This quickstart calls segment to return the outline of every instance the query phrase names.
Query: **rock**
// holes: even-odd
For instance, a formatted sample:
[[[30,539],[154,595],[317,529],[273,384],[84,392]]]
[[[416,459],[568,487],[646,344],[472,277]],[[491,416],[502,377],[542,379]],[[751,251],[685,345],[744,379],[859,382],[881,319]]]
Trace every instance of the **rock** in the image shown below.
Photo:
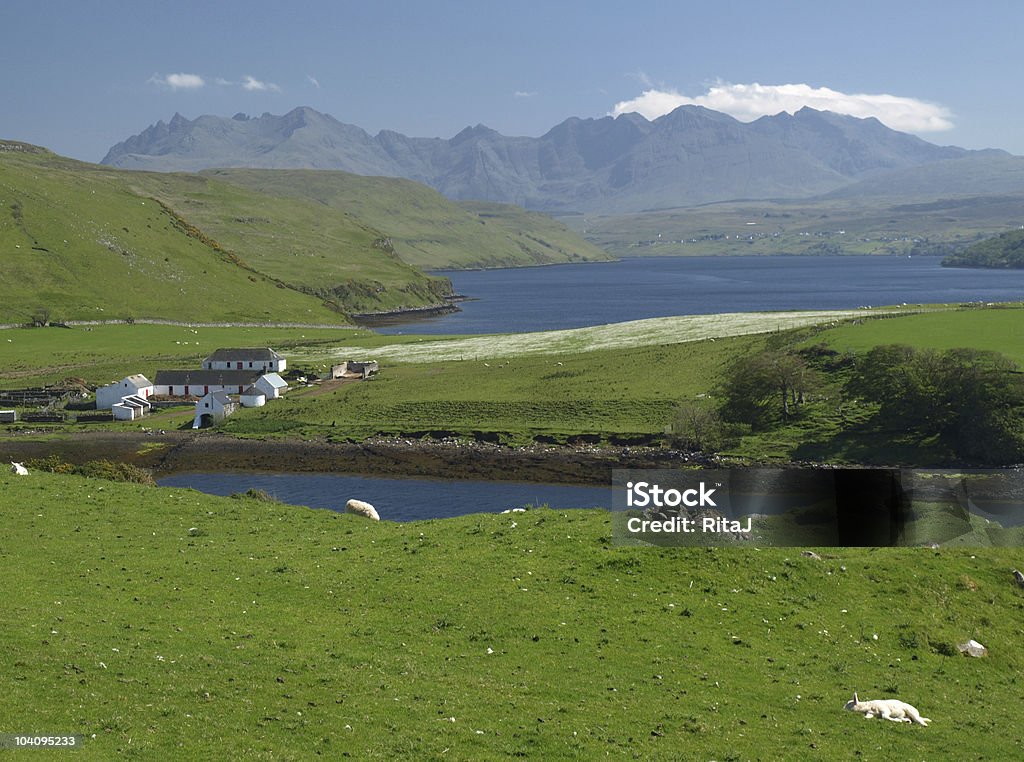
[[[972,639],[966,642],[958,644],[958,650],[964,654],[973,657],[982,657],[987,655],[988,649],[975,640]]]
[[[810,550],[805,550],[801,552],[801,555],[812,559],[818,561],[822,560],[821,556],[815,552]]]
[[[1014,578],[1018,586],[1024,588],[1024,574],[1018,570],[1014,569],[1012,572]]]

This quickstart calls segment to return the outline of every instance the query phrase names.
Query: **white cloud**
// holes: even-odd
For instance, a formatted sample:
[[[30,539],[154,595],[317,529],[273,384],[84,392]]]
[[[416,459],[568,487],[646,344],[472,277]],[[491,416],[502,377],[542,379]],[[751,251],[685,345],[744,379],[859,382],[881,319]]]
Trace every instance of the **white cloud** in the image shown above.
[[[875,117],[892,129],[911,132],[934,132],[953,128],[952,114],[947,107],[913,98],[883,94],[848,94],[825,87],[816,88],[806,84],[767,85],[718,83],[697,97],[685,96],[674,90],[650,88],[634,99],[617,103],[611,113],[615,116],[635,111],[649,119],[655,119],[682,105],[697,105],[726,113],[741,121],[752,121],[762,116],[776,114],[782,111],[793,113],[804,106],[862,118]]]
[[[206,83],[202,76],[196,74],[184,73],[174,73],[166,76],[166,77],[154,74],[148,81],[156,85],[168,87],[174,90],[184,89],[191,90],[202,88]]]
[[[536,96],[537,93],[534,91],[515,91],[513,94],[515,98],[530,98]]]
[[[307,75],[308,80],[316,89],[320,89],[321,85],[317,79],[311,75]]]
[[[281,88],[277,85],[273,83],[265,82],[258,80],[247,74],[240,85],[247,91],[267,91],[280,92]]]

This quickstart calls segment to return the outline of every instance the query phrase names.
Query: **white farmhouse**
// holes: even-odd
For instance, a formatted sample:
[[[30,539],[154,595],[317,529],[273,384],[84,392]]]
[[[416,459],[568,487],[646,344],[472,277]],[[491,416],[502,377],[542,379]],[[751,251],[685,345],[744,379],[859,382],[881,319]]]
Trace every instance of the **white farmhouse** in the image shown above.
[[[192,428],[202,428],[212,425],[230,415],[237,409],[238,403],[233,400],[223,391],[213,391],[202,397],[196,404],[196,412]]]
[[[266,373],[270,372],[279,373],[286,370],[286,359],[270,348],[222,348],[217,350],[203,361],[202,366],[203,370],[254,370]]]
[[[281,376],[276,373],[266,373],[256,380],[254,386],[265,394],[266,400],[277,399],[287,390],[288,385]]]
[[[143,375],[138,374],[125,377],[120,381],[96,389],[96,409],[110,409],[124,398],[128,396],[136,396],[144,399],[154,395],[154,385]]]

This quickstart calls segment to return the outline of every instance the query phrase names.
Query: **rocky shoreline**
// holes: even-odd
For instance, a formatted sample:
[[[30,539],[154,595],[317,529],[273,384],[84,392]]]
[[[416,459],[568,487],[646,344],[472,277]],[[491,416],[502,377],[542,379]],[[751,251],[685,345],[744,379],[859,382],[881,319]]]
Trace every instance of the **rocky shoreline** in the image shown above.
[[[209,432],[78,432],[52,439],[37,439],[27,435],[0,439],[0,459],[22,461],[54,455],[73,463],[104,459],[126,462],[154,470],[156,476],[185,471],[255,470],[260,471],[346,473],[368,475],[507,481],[525,481],[585,485],[610,485],[613,469],[670,467],[685,464],[708,466],[716,465],[703,456],[652,447],[580,445],[566,446],[538,444],[515,448],[491,443],[453,439],[414,439],[375,437],[358,443],[334,442],[324,440],[242,439]]]

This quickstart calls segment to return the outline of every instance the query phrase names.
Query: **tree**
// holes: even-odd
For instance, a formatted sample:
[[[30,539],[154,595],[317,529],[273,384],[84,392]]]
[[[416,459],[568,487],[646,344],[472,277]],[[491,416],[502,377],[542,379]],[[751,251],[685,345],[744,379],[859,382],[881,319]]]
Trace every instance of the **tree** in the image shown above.
[[[872,349],[858,363],[847,388],[849,394],[879,405],[878,417],[889,426],[902,429],[923,439],[935,437],[960,459],[987,464],[1014,463],[1024,459],[1024,376],[1010,359],[998,353],[967,348],[958,348],[942,352],[899,345],[886,345]]]
[[[749,424],[755,428],[764,427],[780,419],[784,421],[796,415],[816,381],[814,372],[800,356],[784,350],[769,350],[759,354],[741,357],[730,367],[723,390],[725,399],[722,411],[724,419]]]
[[[670,428],[671,430],[670,438],[674,446],[691,451],[716,452],[726,446],[730,438],[728,428],[718,412],[710,403],[693,400],[681,402],[676,408]]]

